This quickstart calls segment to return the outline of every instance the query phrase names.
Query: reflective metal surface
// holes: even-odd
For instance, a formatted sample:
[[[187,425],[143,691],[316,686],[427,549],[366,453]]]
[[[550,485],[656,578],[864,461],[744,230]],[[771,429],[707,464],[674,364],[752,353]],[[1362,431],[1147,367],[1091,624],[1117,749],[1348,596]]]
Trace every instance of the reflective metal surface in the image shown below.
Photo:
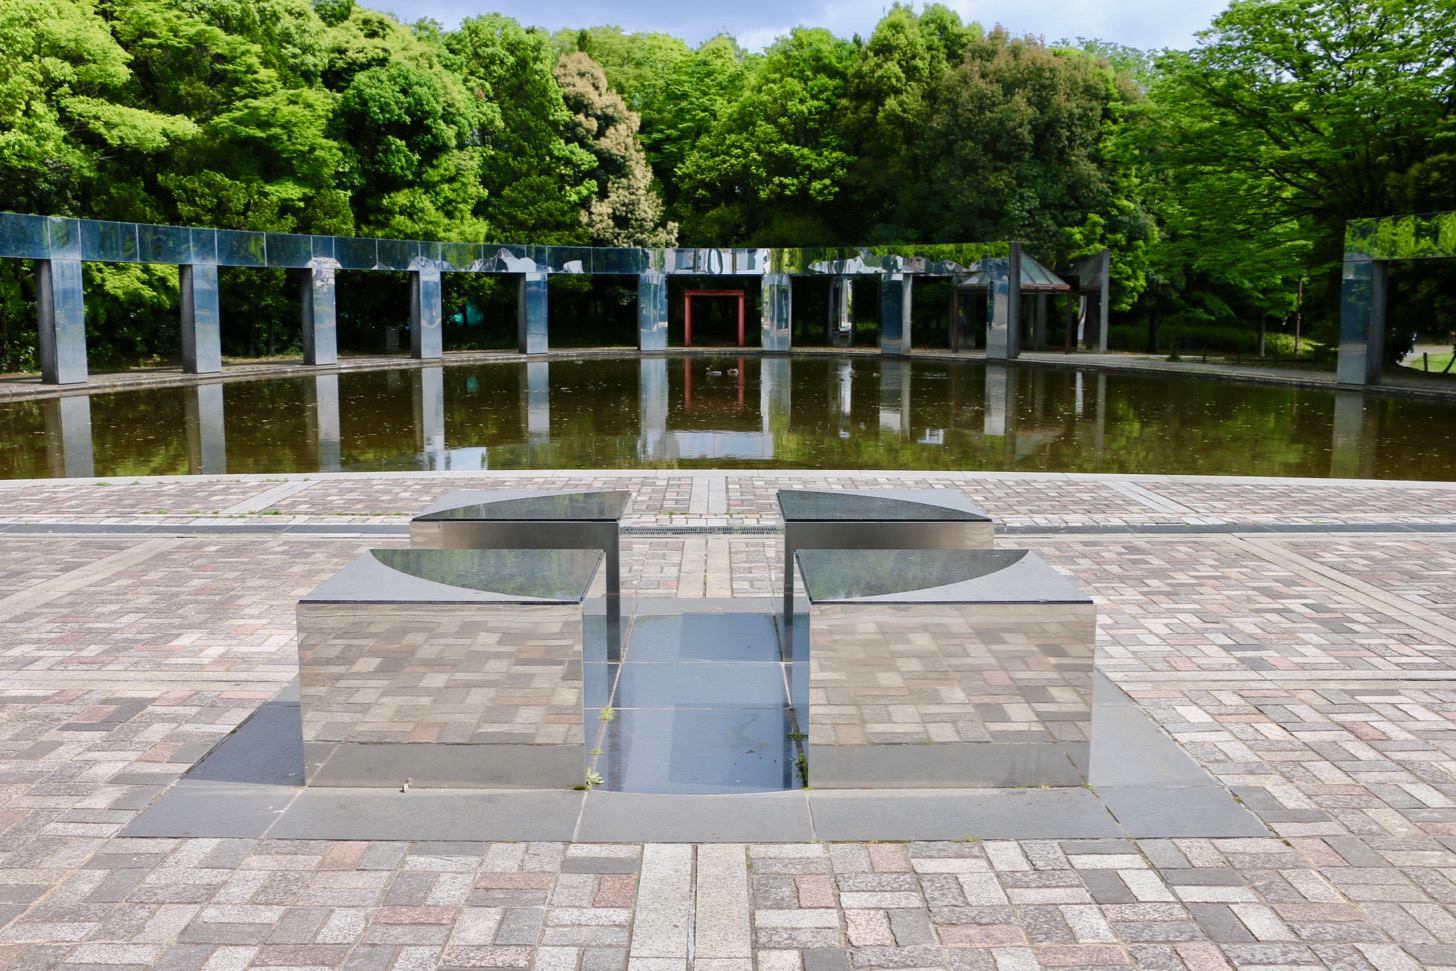
[[[549,351],[548,285],[546,273],[526,273],[521,276],[518,302],[519,350],[526,354],[541,354]]]
[[[217,266],[205,264],[181,264],[179,270],[181,313],[181,342],[184,373],[207,374],[220,372],[222,368],[221,349],[221,317],[219,307]]]
[[[44,259],[35,262],[38,317],[38,350],[43,382],[49,384],[70,384],[85,383],[88,378],[81,262],[73,259]]]
[[[810,692],[807,759],[809,784],[814,788],[1078,786],[1086,783],[1096,618],[1093,603],[1031,551],[950,550],[821,550],[801,551],[797,559],[810,593],[809,622]]]
[[[423,264],[410,273],[411,293],[411,356],[416,359],[435,360],[443,357],[443,311],[441,278],[438,266],[424,261],[415,261]]]
[[[994,543],[994,524],[988,516],[961,494],[948,490],[838,490],[831,492],[779,490],[779,504],[784,523],[784,617],[787,624],[795,621],[796,554],[801,549],[987,549]]]
[[[604,558],[605,604],[608,644],[606,660],[619,660],[621,648],[620,543],[619,522],[631,495],[623,490],[586,493],[500,490],[492,491],[459,491],[446,494],[410,522],[411,547],[442,549],[585,549],[600,550]]]
[[[596,744],[598,712],[608,697],[609,683],[598,675],[605,664],[598,570],[601,554],[586,550],[411,550],[373,550],[353,562],[298,602],[300,693],[307,784],[312,786],[565,787],[581,784],[589,765],[588,734]]]
[[[301,277],[302,335],[304,362],[310,365],[331,365],[337,363],[336,277],[338,267],[337,261],[325,258],[315,261],[310,258],[307,272]]]

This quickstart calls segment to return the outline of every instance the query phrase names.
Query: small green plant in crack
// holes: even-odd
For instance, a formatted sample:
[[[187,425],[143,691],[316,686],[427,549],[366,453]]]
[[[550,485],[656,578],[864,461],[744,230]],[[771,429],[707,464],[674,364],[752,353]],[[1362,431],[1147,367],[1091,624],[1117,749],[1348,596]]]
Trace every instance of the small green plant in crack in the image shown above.
[[[585,775],[585,788],[589,791],[602,785],[604,780],[600,774],[593,772]]]
[[[595,748],[590,750],[588,754],[592,756],[599,756],[603,754],[603,751],[599,748]]]
[[[808,737],[806,733],[797,731],[789,733],[787,737],[789,741],[800,742],[805,741]]]
[[[610,706],[605,706],[599,711],[598,720],[604,722],[613,720],[615,716],[614,709]]]

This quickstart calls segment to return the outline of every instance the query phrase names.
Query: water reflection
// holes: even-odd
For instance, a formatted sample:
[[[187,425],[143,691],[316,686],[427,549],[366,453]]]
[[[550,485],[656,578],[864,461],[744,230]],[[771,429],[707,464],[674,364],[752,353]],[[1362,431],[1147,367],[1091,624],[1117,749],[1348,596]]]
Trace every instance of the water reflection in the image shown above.
[[[94,464],[90,396],[73,395],[43,402],[48,444],[48,466],[51,477],[90,477],[94,475]]]
[[[205,474],[225,474],[227,469],[225,420],[223,389],[222,384],[206,384],[184,390],[184,414],[189,472]],[[89,437],[89,422],[87,432]]]
[[[1456,479],[1456,459],[1430,445],[1456,436],[1456,407],[1449,403],[1013,364],[899,360],[865,356],[757,357],[725,353],[722,357],[597,358],[353,373],[19,402],[0,407],[0,475],[7,477],[402,469],[634,468],[660,466],[1125,472],[1381,478]]]

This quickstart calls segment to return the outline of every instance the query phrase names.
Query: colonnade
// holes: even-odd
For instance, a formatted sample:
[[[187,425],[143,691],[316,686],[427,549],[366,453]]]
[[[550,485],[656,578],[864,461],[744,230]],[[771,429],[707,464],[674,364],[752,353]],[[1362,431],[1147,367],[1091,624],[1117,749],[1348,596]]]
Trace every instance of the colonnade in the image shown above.
[[[306,365],[329,366],[338,362],[337,291],[340,270],[405,271],[410,277],[410,354],[417,360],[434,360],[443,357],[443,273],[470,272],[514,276],[518,282],[518,350],[530,356],[549,353],[548,279],[557,273],[626,275],[637,277],[637,349],[648,353],[668,348],[668,286],[671,276],[756,277],[760,282],[758,345],[765,351],[786,352],[791,346],[793,279],[824,275],[832,279],[828,326],[832,344],[850,343],[853,335],[853,278],[879,279],[880,351],[891,356],[909,353],[913,286],[916,277],[976,278],[987,291],[987,357],[1010,360],[1019,354],[1021,250],[1017,243],[947,244],[901,247],[792,249],[744,248],[648,249],[497,245],[282,234],[98,221],[0,212],[0,258],[33,259],[38,297],[38,346],[43,383],[61,385],[84,384],[88,377],[82,265],[86,261],[176,264],[181,294],[181,343],[184,373],[204,375],[222,372],[219,267],[287,267],[300,273],[303,358]]]

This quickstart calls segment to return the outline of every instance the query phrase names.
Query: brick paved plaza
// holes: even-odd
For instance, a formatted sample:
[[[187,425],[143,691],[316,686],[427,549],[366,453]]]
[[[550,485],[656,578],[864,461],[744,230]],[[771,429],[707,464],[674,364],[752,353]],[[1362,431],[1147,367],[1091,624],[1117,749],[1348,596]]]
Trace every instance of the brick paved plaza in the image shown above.
[[[941,967],[1009,971],[1138,967],[1157,971],[1296,968],[1383,971],[1456,966],[1456,681],[1456,484],[1042,475],[667,472],[663,473],[380,474],[0,482],[0,969],[491,968],[766,971]],[[366,548],[407,545],[407,518],[448,490],[585,487],[632,489],[623,542],[624,595],[687,598],[772,597],[780,586],[782,536],[774,496],[778,487],[957,488],[997,520],[997,547],[1032,547],[1098,601],[1097,667],[1267,828],[1265,837],[997,840],[970,828],[955,842],[669,843],[380,841],[262,838],[126,838],[118,834],[296,676],[295,601]]]

